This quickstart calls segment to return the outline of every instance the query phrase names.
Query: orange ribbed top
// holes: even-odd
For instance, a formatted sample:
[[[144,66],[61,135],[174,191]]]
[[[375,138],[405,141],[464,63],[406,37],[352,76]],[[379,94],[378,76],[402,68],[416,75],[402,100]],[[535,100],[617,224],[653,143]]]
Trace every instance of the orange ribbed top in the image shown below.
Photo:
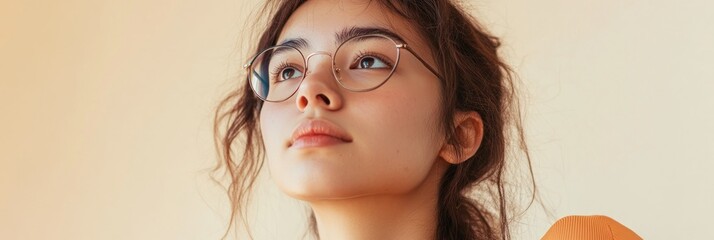
[[[606,216],[596,215],[592,216],[567,216],[562,218],[555,223],[542,238],[542,240],[639,240],[643,239],[640,237],[631,230],[613,219]]]

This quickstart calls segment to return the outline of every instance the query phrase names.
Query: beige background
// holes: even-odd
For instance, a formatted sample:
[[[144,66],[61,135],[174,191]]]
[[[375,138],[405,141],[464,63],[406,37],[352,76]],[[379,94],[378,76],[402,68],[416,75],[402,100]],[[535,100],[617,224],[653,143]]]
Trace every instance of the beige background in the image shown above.
[[[215,159],[211,137],[212,109],[223,94],[236,84],[237,66],[245,61],[238,45],[243,18],[257,1],[85,1],[1,0],[0,5],[0,239],[216,239],[222,234],[228,212],[223,192],[209,181],[207,170]],[[517,0],[511,1],[479,1],[472,4],[479,17],[504,39],[504,50],[528,90],[526,124],[538,182],[546,203],[556,217],[574,214],[605,214],[615,218],[648,239],[714,239],[710,220],[714,210],[714,93],[714,18],[712,1],[534,1]],[[257,239],[298,239],[304,214],[299,204],[284,197],[267,183],[257,191],[263,201],[256,209],[255,231]],[[521,225],[517,239],[538,239],[553,221],[535,206]]]

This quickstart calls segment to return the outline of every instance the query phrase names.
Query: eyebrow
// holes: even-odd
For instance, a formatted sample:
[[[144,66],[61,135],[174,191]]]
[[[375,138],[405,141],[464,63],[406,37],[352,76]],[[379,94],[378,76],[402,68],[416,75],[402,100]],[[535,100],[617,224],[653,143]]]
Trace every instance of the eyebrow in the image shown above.
[[[373,34],[381,34],[399,41],[404,42],[403,38],[389,29],[378,27],[359,27],[353,26],[351,27],[345,28],[335,34],[335,44],[339,45],[350,39],[354,37]],[[278,45],[284,46],[288,46],[300,49],[304,49],[309,48],[310,44],[306,39],[302,38],[290,38],[285,40]]]

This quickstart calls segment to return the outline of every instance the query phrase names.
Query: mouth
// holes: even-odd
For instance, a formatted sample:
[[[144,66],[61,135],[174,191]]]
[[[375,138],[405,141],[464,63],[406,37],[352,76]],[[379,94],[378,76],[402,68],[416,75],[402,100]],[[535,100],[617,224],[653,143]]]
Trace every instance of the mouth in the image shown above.
[[[288,147],[293,148],[321,147],[352,142],[352,138],[345,131],[328,121],[317,119],[311,119],[302,123],[295,128],[291,137]]]

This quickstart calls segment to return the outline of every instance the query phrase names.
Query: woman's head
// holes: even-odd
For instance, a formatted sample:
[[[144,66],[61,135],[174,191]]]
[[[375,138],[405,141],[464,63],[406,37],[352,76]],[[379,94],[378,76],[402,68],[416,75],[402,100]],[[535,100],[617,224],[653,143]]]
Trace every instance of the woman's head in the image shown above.
[[[271,55],[276,59],[266,72],[279,76],[276,83],[271,79],[274,90],[295,83],[296,92],[286,101],[263,103],[259,120],[271,176],[282,190],[292,196],[303,200],[340,199],[371,195],[403,194],[416,188],[437,165],[439,153],[445,143],[439,122],[441,99],[441,80],[408,51],[399,51],[399,61],[390,77],[391,68],[397,63],[397,44],[382,36],[391,35],[413,46],[414,51],[433,62],[427,46],[405,20],[375,3],[340,1],[308,1],[293,12],[274,43],[302,42],[298,48],[306,57],[319,50],[327,53],[310,57],[306,69],[297,50],[293,55],[284,51]],[[335,139],[335,144],[315,146],[315,140],[329,143],[331,137],[310,136],[293,140],[295,132],[310,131],[310,128],[329,128],[340,133],[344,139]],[[342,81],[379,83],[388,76],[387,81],[376,89],[363,92],[348,90],[337,81],[332,66],[334,58]],[[342,43],[351,37],[358,37],[346,42],[347,47]],[[385,35],[364,35],[371,33],[382,33]],[[300,130],[301,125],[309,129]],[[283,66],[286,61],[291,67]]]
[[[225,166],[232,176],[230,196],[235,200],[234,211],[239,211],[266,156],[273,181],[288,195],[308,201],[351,198],[373,195],[395,195],[408,193],[430,181],[437,181],[433,189],[439,200],[437,238],[468,239],[477,235],[488,238],[507,238],[507,206],[501,181],[505,158],[508,120],[514,112],[509,111],[512,89],[507,67],[497,53],[498,41],[489,35],[472,19],[450,1],[337,1],[316,0],[312,1],[275,1],[267,4],[271,16],[255,50],[256,54],[275,45],[289,45],[295,47],[305,60],[264,64],[270,73],[282,80],[297,82],[293,95],[283,101],[265,102],[255,94],[246,80],[241,89],[221,103],[232,107],[226,113],[217,112],[217,124],[227,118],[229,126],[221,140]],[[332,67],[343,55],[348,57],[364,80],[396,65],[388,80],[371,91],[354,91],[337,81],[347,75],[349,64]],[[406,43],[411,51],[400,51],[398,65],[394,55],[379,54],[368,40],[359,40],[354,50],[334,52],[348,37],[373,33],[389,36],[397,44]],[[231,145],[242,133],[245,137],[246,153],[240,161],[234,163],[230,151]],[[491,189],[492,202],[468,198],[468,190],[475,186]],[[334,136],[314,135],[296,139],[299,134],[316,130]],[[250,75],[259,70],[250,67]]]

